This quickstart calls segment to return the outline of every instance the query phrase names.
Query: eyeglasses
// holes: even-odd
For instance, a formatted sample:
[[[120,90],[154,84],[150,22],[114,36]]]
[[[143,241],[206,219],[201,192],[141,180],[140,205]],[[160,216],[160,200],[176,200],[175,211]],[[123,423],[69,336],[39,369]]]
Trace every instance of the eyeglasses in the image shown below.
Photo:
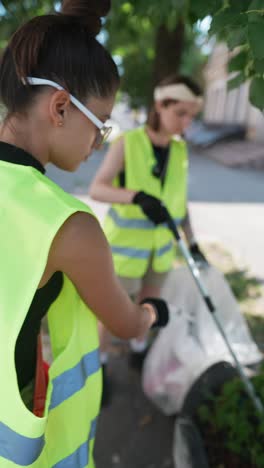
[[[94,145],[98,148],[105,143],[109,136],[112,130],[112,127],[106,125],[102,122],[88,109],[82,104],[79,100],[69,93],[70,100],[89,120],[97,127],[98,131]],[[51,80],[33,77],[27,77],[27,83],[31,85],[45,85],[50,86],[56,89],[66,91],[62,86]]]

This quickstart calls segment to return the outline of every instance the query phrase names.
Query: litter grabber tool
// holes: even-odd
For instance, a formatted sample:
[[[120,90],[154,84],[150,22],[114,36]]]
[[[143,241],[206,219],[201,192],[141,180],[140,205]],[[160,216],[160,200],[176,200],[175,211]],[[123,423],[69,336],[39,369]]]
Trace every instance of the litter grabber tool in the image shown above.
[[[259,414],[264,414],[264,407],[262,402],[256,394],[254,387],[249,379],[246,375],[232,347],[229,342],[222,325],[217,315],[217,309],[212,300],[201,278],[200,272],[196,264],[180,234],[172,218],[168,211],[167,224],[179,246],[181,252],[186,262],[196,284],[207,307],[234,361],[238,372],[244,385],[246,391]]]

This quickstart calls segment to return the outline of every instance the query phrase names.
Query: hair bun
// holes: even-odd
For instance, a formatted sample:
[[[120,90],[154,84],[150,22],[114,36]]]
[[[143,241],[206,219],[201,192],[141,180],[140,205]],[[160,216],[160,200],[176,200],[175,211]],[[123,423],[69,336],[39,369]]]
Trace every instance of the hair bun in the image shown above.
[[[71,17],[86,27],[93,36],[95,36],[100,32],[101,28],[101,18],[106,16],[110,10],[111,4],[111,0],[64,0],[62,4],[61,13]]]

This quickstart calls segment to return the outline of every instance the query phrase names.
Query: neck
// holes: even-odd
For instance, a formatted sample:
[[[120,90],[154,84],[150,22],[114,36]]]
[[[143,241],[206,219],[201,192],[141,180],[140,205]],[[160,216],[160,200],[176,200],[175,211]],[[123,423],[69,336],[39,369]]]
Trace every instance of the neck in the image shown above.
[[[146,127],[146,132],[152,142],[153,143],[158,146],[164,146],[164,147],[169,145],[171,139],[171,135],[166,132],[162,129],[157,130],[159,131],[155,131],[149,127]]]
[[[44,166],[49,162],[47,152],[44,148],[43,142],[45,142],[45,137],[41,138],[40,132],[35,128],[31,128],[30,124],[24,125],[15,118],[10,118],[7,122],[3,123],[0,127],[0,141],[16,146],[22,149],[30,154],[34,157]]]

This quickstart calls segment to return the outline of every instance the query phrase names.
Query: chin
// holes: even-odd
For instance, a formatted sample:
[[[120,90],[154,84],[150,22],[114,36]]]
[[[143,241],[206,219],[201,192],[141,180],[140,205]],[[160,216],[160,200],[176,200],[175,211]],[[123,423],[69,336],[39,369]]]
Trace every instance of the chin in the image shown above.
[[[80,161],[76,162],[70,166],[67,170],[69,172],[75,172],[79,167],[83,161]]]
[[[63,162],[57,163],[53,163],[55,166],[64,171],[69,172],[74,172],[77,170],[81,163],[80,161],[76,162],[77,161],[68,161],[67,164],[62,161]]]
[[[182,129],[176,128],[174,128],[171,133],[173,135],[181,135],[182,133]]]

